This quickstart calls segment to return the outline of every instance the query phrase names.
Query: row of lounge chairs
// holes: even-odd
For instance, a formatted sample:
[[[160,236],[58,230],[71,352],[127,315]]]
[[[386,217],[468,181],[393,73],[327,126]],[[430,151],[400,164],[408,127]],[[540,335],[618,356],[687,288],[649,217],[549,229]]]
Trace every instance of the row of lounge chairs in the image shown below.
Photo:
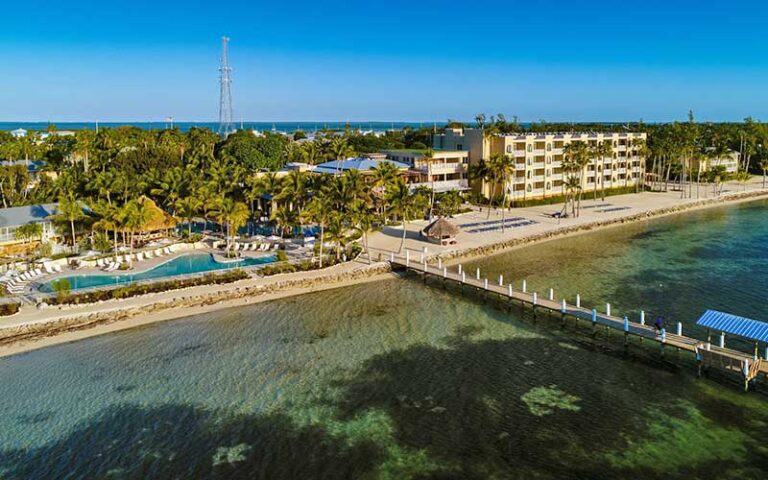
[[[527,220],[519,221],[521,220],[516,220],[512,222],[505,222],[504,225],[505,228],[517,228],[535,224],[540,223],[534,220]],[[479,228],[467,230],[468,233],[480,233],[497,230],[501,230],[501,224],[492,226],[489,227]]]
[[[255,243],[234,243],[233,248],[234,251],[264,251],[277,250],[280,245],[276,243],[277,244],[263,243]]]
[[[122,263],[128,263],[170,255],[174,252],[168,247],[154,249],[153,250],[145,251],[130,255],[124,255],[118,256],[114,259],[105,258],[105,259],[96,259],[96,266],[105,271],[110,272],[118,269]]]
[[[625,206],[624,207],[620,207],[606,208],[601,210],[597,210],[598,212],[603,213],[608,213],[612,212],[628,210],[632,208],[631,207]]]
[[[23,292],[31,282],[49,274],[59,273],[62,272],[62,267],[48,262],[42,263],[42,268],[31,269],[18,275],[2,280],[0,282],[9,294],[19,294]]]
[[[479,222],[464,224],[460,226],[465,229],[468,228],[484,226],[488,226],[502,223],[502,220],[491,220],[487,221]],[[516,221],[525,219],[522,217],[511,217],[504,220],[506,222]]]

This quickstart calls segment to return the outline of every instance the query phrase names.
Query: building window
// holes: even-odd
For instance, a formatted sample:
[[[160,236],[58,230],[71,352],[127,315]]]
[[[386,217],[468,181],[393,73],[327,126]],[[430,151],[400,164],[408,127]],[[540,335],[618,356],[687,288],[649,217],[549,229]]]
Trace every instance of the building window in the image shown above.
[[[533,178],[532,177],[532,173],[531,171],[527,171],[526,173],[526,177],[529,179]]]
[[[547,156],[546,158],[546,162],[547,164],[551,164],[552,158],[551,160],[551,156]]]
[[[508,153],[512,153],[512,147],[511,145],[507,145],[506,148],[506,152]]]
[[[551,175],[551,171],[552,170],[548,169],[546,171],[546,176],[549,177]]]
[[[551,184],[552,183],[548,182],[546,184],[546,189],[549,190],[551,189]]]
[[[527,146],[527,150],[529,153],[533,151],[533,145],[528,144],[530,145]]]
[[[526,187],[526,191],[529,193],[533,192],[532,191],[532,187],[529,183]]]
[[[528,158],[527,159],[527,165],[531,166],[533,162],[532,158],[530,157]]]
[[[551,143],[547,143],[546,145],[546,149],[547,151],[551,151],[552,149],[552,145]]]
[[[463,144],[456,144],[456,150],[460,150],[459,151],[463,150]]]

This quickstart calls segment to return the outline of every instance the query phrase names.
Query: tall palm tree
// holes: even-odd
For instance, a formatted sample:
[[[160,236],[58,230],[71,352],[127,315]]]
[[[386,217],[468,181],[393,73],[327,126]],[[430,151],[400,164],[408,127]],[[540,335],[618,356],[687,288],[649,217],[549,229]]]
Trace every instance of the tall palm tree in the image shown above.
[[[230,252],[233,238],[237,234],[237,230],[245,224],[250,214],[248,207],[245,203],[237,201],[230,197],[224,197],[219,199],[215,208],[214,213],[215,218],[221,223],[225,225],[226,231],[226,249],[228,253]]]
[[[575,192],[575,204],[576,202],[575,216],[580,216],[580,205],[584,182],[585,171],[589,161],[589,152],[586,145],[580,141],[576,141],[565,145],[563,150],[564,158],[570,172],[570,176],[574,176],[578,173],[580,187]],[[595,183],[597,180],[597,176],[599,172],[595,171]]]
[[[403,232],[401,241],[397,254],[401,253],[406,239],[408,221],[414,213],[414,199],[408,186],[402,178],[398,178],[387,193],[387,200],[389,204],[390,211],[402,221]]]
[[[69,223],[71,233],[72,247],[73,252],[77,252],[78,248],[76,240],[75,223],[88,217],[83,213],[83,207],[80,202],[76,199],[73,193],[60,196],[58,206],[58,213],[52,216],[56,220]]]
[[[481,195],[485,195],[486,183],[490,177],[490,170],[486,161],[481,159],[477,162],[469,165],[468,174],[469,179],[473,181],[481,181]],[[488,209],[490,216],[490,203],[489,201]]]
[[[593,158],[595,170],[595,182],[593,192],[593,200],[597,201],[598,173],[604,170],[604,158],[613,156],[613,149],[611,141],[602,141],[588,147],[589,155]],[[600,176],[601,200],[605,201],[605,183],[602,173]],[[611,175],[613,175],[613,170]]]
[[[324,234],[332,212],[334,211],[331,203],[325,192],[321,191],[310,200],[303,212],[304,216],[308,221],[316,223],[320,229],[319,248],[319,267],[322,268],[323,260]]]
[[[281,238],[285,236],[285,232],[290,232],[301,221],[297,211],[291,209],[286,206],[279,206],[272,214],[272,219],[277,226],[280,233]]]
[[[763,181],[762,186],[765,190],[766,186],[766,178],[768,175],[768,159],[762,159],[760,163],[760,167],[762,171],[763,175]]]
[[[360,231],[362,235],[363,243],[367,256],[369,264],[372,263],[370,250],[368,246],[368,232],[373,228],[373,220],[374,218],[370,211],[364,205],[360,205],[353,213],[352,219],[356,229]]]
[[[488,167],[492,176],[502,188],[502,233],[505,229],[505,214],[507,207],[507,193],[509,189],[508,183],[511,178],[513,178],[515,170],[515,163],[513,157],[509,155],[499,154],[492,154]]]
[[[182,218],[186,220],[188,228],[188,237],[192,237],[192,226],[193,220],[203,207],[203,202],[200,198],[193,194],[177,199],[175,205],[175,209]]]

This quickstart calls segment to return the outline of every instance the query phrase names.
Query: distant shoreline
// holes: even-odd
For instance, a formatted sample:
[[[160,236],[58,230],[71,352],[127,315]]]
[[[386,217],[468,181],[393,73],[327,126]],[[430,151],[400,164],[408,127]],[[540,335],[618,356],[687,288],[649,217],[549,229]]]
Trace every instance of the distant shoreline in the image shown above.
[[[148,324],[309,293],[380,280],[392,275],[387,262],[368,264],[350,262],[318,271],[296,273],[265,278],[258,277],[218,287],[205,286],[147,295],[130,299],[61,309],[49,308],[37,311],[34,321],[0,329],[0,357],[8,356]],[[726,197],[705,199],[574,225],[565,225],[497,242],[490,239],[482,244],[430,254],[453,263],[459,259],[468,259],[502,253],[527,246],[618,226],[719,206],[757,201],[768,198],[766,190],[731,194]]]

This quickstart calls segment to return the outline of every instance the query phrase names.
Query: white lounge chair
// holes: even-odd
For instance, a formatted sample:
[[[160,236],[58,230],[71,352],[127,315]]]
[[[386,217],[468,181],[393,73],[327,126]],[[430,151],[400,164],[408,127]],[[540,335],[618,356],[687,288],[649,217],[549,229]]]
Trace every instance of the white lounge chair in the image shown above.
[[[165,247],[164,249],[163,247],[163,252],[168,255],[171,255],[173,253],[170,247]]]
[[[46,262],[42,264],[45,271],[46,272],[49,274],[55,273],[50,263]]]
[[[278,244],[274,244],[272,248],[272,251],[275,251],[279,249],[280,245]]]
[[[63,271],[62,267],[59,265],[53,265],[52,267],[55,272],[60,273]]]
[[[103,259],[97,259],[95,262],[96,267],[100,268],[104,267],[105,260]]]

